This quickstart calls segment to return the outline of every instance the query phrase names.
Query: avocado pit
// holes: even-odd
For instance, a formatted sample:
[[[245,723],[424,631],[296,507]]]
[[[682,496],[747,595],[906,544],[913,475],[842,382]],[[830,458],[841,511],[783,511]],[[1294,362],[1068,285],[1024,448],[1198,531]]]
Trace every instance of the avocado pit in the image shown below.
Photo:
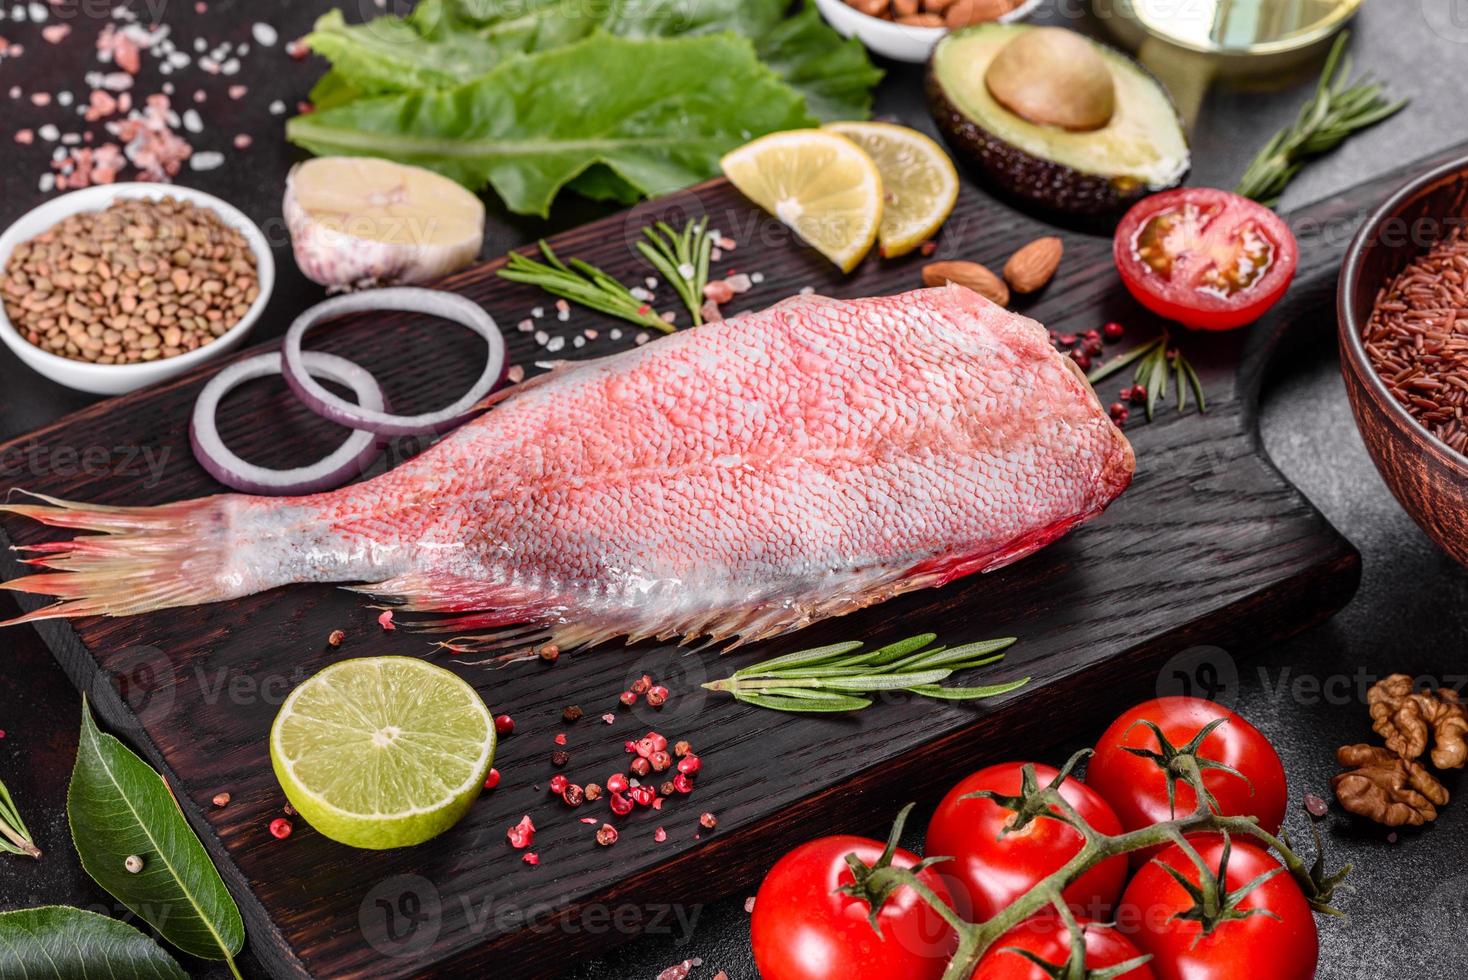
[[[1094,131],[1108,125],[1116,109],[1116,86],[1111,72],[1093,44],[1078,34],[1061,28],[1038,28],[1018,34],[996,54],[985,75],[985,84],[994,99],[1011,112],[1032,123],[1059,127],[1074,132]]]

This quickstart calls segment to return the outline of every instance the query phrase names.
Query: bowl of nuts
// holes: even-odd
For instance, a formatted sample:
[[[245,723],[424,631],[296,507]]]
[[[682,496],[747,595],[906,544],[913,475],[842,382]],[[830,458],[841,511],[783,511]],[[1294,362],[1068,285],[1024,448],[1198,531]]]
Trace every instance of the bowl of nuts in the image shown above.
[[[988,21],[1008,22],[1024,18],[1038,6],[1043,0],[815,0],[825,20],[844,37],[856,36],[871,52],[896,60],[913,63],[926,62],[933,48],[946,32]]]
[[[92,186],[58,197],[28,212],[0,236],[0,339],[28,366],[60,384],[93,394],[116,395],[160,382],[236,348],[260,316],[274,284],[274,262],[264,235],[244,214],[209,193],[154,182]]]

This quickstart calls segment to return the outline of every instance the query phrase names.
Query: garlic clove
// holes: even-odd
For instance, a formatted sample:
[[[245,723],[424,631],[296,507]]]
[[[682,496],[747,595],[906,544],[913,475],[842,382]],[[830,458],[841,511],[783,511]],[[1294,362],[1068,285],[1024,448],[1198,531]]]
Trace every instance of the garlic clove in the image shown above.
[[[298,266],[307,277],[322,285],[341,288],[420,282],[451,273],[471,263],[478,255],[483,241],[485,209],[478,197],[455,182],[429,170],[369,157],[320,157],[296,165],[287,177],[283,211]]]

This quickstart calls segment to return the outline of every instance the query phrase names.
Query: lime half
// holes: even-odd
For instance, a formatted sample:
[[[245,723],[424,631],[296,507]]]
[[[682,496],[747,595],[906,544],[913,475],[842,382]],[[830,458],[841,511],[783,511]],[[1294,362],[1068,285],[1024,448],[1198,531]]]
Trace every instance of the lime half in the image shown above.
[[[271,728],[270,751],[273,768],[292,806],[317,831],[338,842],[366,849],[385,849],[416,845],[437,836],[461,819],[480,792],[494,755],[496,739],[492,715],[472,687],[452,672],[418,659],[405,657],[378,657],[349,660],[328,667],[295,688],[282,706]]]

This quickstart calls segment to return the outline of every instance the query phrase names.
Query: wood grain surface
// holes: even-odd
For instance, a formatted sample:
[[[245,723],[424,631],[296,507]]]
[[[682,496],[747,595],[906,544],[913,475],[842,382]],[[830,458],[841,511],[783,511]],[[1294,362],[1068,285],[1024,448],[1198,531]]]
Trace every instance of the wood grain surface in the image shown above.
[[[275,710],[293,685],[341,656],[430,653],[422,634],[382,631],[361,597],[327,586],[296,586],[233,602],[124,619],[38,625],[74,682],[90,694],[105,724],[160,766],[240,902],[253,948],[274,973],[323,977],[491,974],[497,977],[553,976],[578,956],[649,931],[677,929],[708,899],[750,886],[784,847],[826,831],[881,831],[903,799],[936,797],[959,771],[1010,755],[1027,754],[1104,718],[1135,696],[1199,689],[1189,648],[1213,643],[1243,652],[1324,620],[1349,599],[1360,577],[1357,553],[1266,460],[1259,445],[1254,411],[1261,377],[1284,343],[1330,343],[1330,300],[1341,255],[1361,215],[1401,180],[1392,174],[1291,216],[1303,250],[1298,282],[1287,301],[1251,330],[1178,338],[1204,379],[1210,411],[1128,424],[1139,457],[1136,484],[1096,521],[1016,566],[903,598],[722,659],[650,643],[501,668],[454,667],[519,726],[497,755],[504,782],[450,832],[419,848],[383,853],[355,851],[322,838],[298,819],[293,837],[277,842],[265,828],[285,802],[269,766],[266,738]],[[1021,637],[1005,663],[980,674],[986,681],[1033,675],[1028,688],[976,707],[894,697],[854,717],[815,719],[773,713],[702,695],[697,684],[765,656],[839,638],[886,641],[930,629],[950,643],[1010,634]],[[208,371],[144,392],[95,405],[2,447],[36,462],[28,489],[101,503],[157,503],[219,491],[188,453],[186,418]],[[845,279],[718,180],[558,237],[552,244],[630,281],[648,274],[629,244],[650,217],[703,214],[740,244],[716,269],[764,273],[764,281],[727,310],[762,307],[806,286],[840,297],[894,292],[917,286],[922,259],[871,260]],[[417,412],[450,401],[479,371],[481,347],[465,332],[395,314],[359,317],[317,332],[314,345],[355,358],[382,379],[398,411]],[[572,811],[547,795],[555,733],[567,732],[572,781],[600,781],[626,764],[622,742],[652,729],[691,741],[705,762],[696,793],[619,820],[621,842],[601,849],[580,817],[609,818],[604,801]],[[1060,332],[1083,332],[1115,318],[1129,326],[1120,351],[1161,329],[1117,284],[1107,238],[1064,232],[1067,253],[1056,281],[1018,307]],[[514,363],[532,366],[549,355],[515,325],[539,304],[549,313],[539,327],[567,337],[566,356],[595,356],[627,347],[637,332],[576,310],[564,325],[543,295],[495,279],[496,261],[451,277],[443,284],[484,303],[505,330]],[[279,386],[260,381],[230,399],[220,431],[246,457],[274,465],[302,463],[341,433],[307,413]],[[934,258],[973,258],[998,268],[1017,246],[1054,230],[966,186]],[[617,695],[644,672],[672,688],[663,710],[618,708]],[[537,868],[507,846],[504,832],[527,813],[536,821]],[[13,519],[4,528],[17,544],[55,536]],[[568,340],[590,325],[601,335],[577,351]],[[399,440],[389,462],[421,450],[421,444]],[[566,726],[560,711],[577,703],[587,717]],[[717,813],[717,832],[700,831],[700,812]],[[338,627],[348,634],[339,651],[324,641]],[[224,809],[209,803],[222,790],[233,795]],[[1123,380],[1101,386],[1109,402]]]

